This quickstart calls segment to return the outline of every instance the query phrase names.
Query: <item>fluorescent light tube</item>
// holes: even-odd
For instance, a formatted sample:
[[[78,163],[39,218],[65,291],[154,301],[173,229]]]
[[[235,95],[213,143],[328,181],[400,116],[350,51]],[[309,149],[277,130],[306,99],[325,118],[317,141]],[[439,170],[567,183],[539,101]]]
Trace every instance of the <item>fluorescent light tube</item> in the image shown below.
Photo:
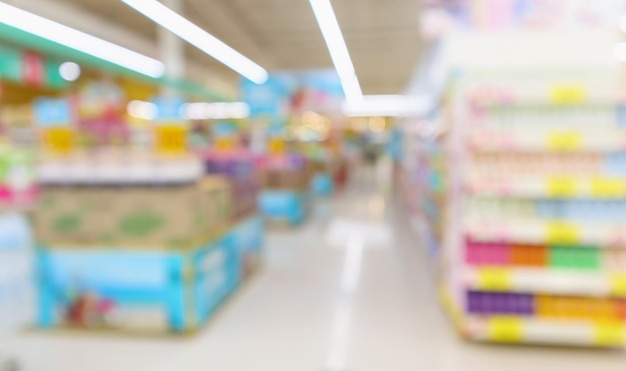
[[[336,70],[340,78],[346,99],[350,102],[357,102],[362,100],[363,96],[361,88],[343,36],[331,4],[329,0],[309,0],[315,16],[324,38]]]
[[[34,14],[25,11],[2,2],[0,2],[0,22],[9,26],[87,54],[150,77],[159,78],[165,74],[165,66],[159,61],[112,43],[61,24]]]
[[[158,114],[158,109],[157,105],[151,102],[140,101],[138,100],[134,100],[129,102],[127,106],[127,113],[132,117],[141,119],[146,120],[155,120]]]
[[[371,95],[363,97],[362,101],[356,103],[347,101],[342,108],[346,116],[357,117],[384,116],[389,117],[405,117],[418,116],[424,114],[429,108],[431,103],[430,98],[426,95],[413,96],[391,95]]]
[[[184,119],[193,120],[216,119],[241,119],[249,117],[250,111],[248,104],[240,102],[223,103],[220,102],[216,103],[188,103],[183,105],[181,109],[181,115]]]
[[[211,56],[241,75],[255,83],[262,84],[268,80],[268,72],[260,66],[210,34],[180,15],[159,2],[155,0],[121,0],[126,4],[161,26],[185,40],[207,54]]]

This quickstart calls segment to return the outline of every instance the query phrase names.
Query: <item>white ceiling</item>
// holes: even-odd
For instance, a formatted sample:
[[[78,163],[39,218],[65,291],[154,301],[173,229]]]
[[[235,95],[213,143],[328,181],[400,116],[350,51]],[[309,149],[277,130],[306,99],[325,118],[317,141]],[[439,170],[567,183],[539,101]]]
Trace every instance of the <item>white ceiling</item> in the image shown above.
[[[312,13],[308,0],[184,0],[185,16],[206,30],[269,70],[332,68],[332,63],[318,26]],[[418,23],[419,0],[331,0],[365,94],[397,94],[404,90],[417,63],[420,47]],[[156,25],[118,0],[62,0],[85,10],[96,14],[152,40],[156,39]],[[188,45],[187,52],[190,59],[221,75],[234,84],[238,78],[235,74],[211,58]]]

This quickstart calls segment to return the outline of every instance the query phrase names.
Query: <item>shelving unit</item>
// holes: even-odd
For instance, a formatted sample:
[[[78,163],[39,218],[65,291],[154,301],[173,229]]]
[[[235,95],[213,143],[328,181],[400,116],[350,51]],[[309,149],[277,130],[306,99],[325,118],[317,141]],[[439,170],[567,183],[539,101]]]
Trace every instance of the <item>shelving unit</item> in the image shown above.
[[[534,101],[529,106],[524,99],[489,100],[488,104],[475,97],[486,87],[500,89],[513,97],[519,88],[513,80],[481,78],[464,85],[468,80],[459,79],[454,121],[449,145],[451,173],[451,229],[443,243],[448,254],[447,291],[451,296],[450,305],[457,313],[462,333],[474,341],[517,342],[615,347],[626,345],[626,265],[623,261],[626,244],[626,181],[621,154],[623,150],[621,139],[626,133],[617,115],[618,104],[602,105],[589,104],[587,97],[603,93],[581,79],[564,89],[574,91],[570,100],[555,100],[547,93],[541,105]],[[492,140],[483,128],[490,125],[498,127],[499,139]],[[526,79],[543,81],[547,88],[560,79],[535,78],[530,72]],[[605,135],[615,141],[593,141]],[[561,131],[561,137],[552,133]]]
[[[430,251],[441,298],[459,332],[470,340],[497,342],[609,347],[626,346],[626,122],[620,104],[620,69],[609,54],[614,40],[601,32],[580,38],[557,31],[540,35],[510,34],[507,38],[481,34],[460,37],[445,48],[442,59],[449,76],[449,85],[432,120],[440,122],[425,133],[434,135],[409,136],[401,163],[401,188],[422,245]],[[414,130],[423,131],[425,122],[409,124],[405,136]],[[443,178],[434,188],[428,180],[436,173]],[[541,52],[560,44],[560,55]],[[514,50],[507,46],[514,39],[519,47]],[[494,55],[499,45],[507,54]],[[570,46],[563,46],[563,40],[575,40]]]

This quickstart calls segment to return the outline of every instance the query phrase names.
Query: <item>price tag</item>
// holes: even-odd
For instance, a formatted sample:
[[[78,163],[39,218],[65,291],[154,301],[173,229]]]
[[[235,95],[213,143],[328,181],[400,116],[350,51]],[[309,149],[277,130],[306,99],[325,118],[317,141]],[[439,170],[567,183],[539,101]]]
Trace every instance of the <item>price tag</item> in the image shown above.
[[[623,181],[610,179],[597,178],[599,179],[592,179],[591,184],[592,192],[593,196],[601,198],[619,197],[623,196],[626,192],[626,185]]]
[[[547,244],[575,244],[579,243],[580,239],[580,235],[579,228],[576,226],[566,222],[553,222],[548,225],[547,230]]]
[[[552,87],[550,91],[550,99],[551,103],[556,104],[562,105],[567,104],[578,104],[582,103],[586,101],[588,96],[587,89],[583,86],[576,84],[560,84]]]
[[[43,134],[44,146],[48,151],[59,154],[65,154],[74,150],[76,146],[77,137],[74,129],[67,126],[57,126],[44,129]]]
[[[615,275],[615,276],[611,278],[611,290],[612,294],[613,294],[620,297],[626,297],[626,275]]]
[[[486,268],[478,270],[478,288],[483,290],[496,291],[507,291],[511,289],[511,276],[510,272],[505,269],[493,268]]]
[[[599,321],[595,323],[594,328],[595,344],[602,346],[623,346],[626,342],[626,330],[623,322],[615,321]]]
[[[560,198],[573,196],[576,192],[576,183],[575,179],[566,177],[555,177],[548,180],[547,188],[548,196]]]
[[[500,316],[490,317],[487,326],[488,336],[490,340],[498,342],[504,342],[511,343],[522,342],[523,338],[523,324],[521,319],[514,317]]]
[[[282,154],[286,152],[286,145],[284,141],[284,140],[275,138],[270,140],[268,148],[270,154]]]
[[[178,154],[186,152],[187,148],[187,128],[179,125],[162,125],[155,128],[155,145],[157,153],[166,154]]]
[[[546,144],[549,150],[556,151],[576,151],[580,150],[583,142],[582,137],[580,133],[566,132],[560,133],[553,133],[548,136]]]
[[[221,150],[230,150],[236,148],[236,146],[235,141],[231,138],[220,138],[216,139],[215,144],[216,149]]]

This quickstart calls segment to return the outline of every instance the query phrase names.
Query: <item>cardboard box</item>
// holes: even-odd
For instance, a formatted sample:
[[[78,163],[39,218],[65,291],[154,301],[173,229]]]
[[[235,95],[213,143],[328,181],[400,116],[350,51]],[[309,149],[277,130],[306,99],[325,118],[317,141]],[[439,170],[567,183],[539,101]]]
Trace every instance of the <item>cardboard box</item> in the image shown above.
[[[194,183],[151,186],[140,185],[92,186],[67,186],[59,185],[42,187],[40,204],[33,214],[33,222],[36,238],[39,243],[51,247],[83,247],[87,248],[95,246],[159,248],[185,248],[196,244],[209,236],[217,237],[227,229],[232,221],[231,198],[230,188],[227,181],[220,177],[208,177]]]
[[[311,172],[305,167],[295,170],[267,169],[263,174],[262,179],[263,189],[282,190],[286,190],[303,191],[309,189],[311,178]]]
[[[208,242],[188,251],[115,250],[115,248],[95,249],[40,249],[38,326],[45,329],[62,328],[115,331],[127,333],[151,334],[183,333],[197,331],[210,317],[220,305],[238,286],[241,276],[239,258],[232,239],[228,237],[216,242]]]

